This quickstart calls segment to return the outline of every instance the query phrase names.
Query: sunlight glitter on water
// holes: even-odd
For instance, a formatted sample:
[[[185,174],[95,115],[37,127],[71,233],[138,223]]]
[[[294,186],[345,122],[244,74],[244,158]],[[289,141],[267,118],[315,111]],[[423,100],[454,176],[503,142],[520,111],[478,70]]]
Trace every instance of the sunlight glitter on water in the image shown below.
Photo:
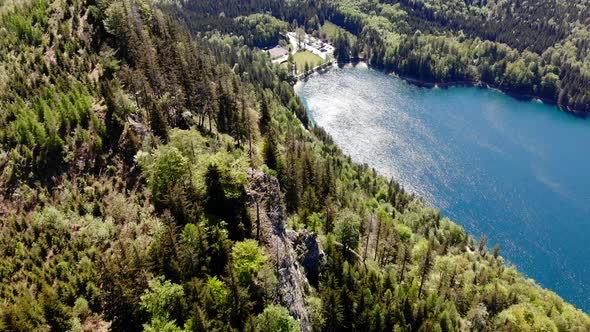
[[[345,68],[314,76],[295,87],[315,122],[326,129],[340,147],[356,161],[375,167],[381,174],[391,177],[438,208],[477,237],[483,234],[489,235],[491,244],[500,243],[505,258],[517,265],[518,269],[586,311],[590,311],[590,248],[585,244],[590,236],[590,210],[588,202],[590,195],[590,181],[585,165],[590,165],[590,155],[580,147],[580,142],[590,142],[590,122],[564,113],[551,106],[535,102],[518,101],[496,91],[474,88],[424,89],[413,86],[395,77],[365,68]]]

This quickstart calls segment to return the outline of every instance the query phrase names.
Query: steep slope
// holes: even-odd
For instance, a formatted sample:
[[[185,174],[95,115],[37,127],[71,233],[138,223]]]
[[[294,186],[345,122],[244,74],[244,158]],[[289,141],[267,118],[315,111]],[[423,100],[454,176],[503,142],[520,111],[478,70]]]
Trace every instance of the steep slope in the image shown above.
[[[305,301],[305,297],[308,292],[309,284],[302,268],[297,259],[292,240],[287,234],[285,209],[283,204],[278,180],[259,171],[251,175],[251,183],[248,195],[251,209],[255,211],[256,215],[257,225],[255,230],[258,241],[265,246],[269,260],[275,268],[275,273],[278,279],[275,291],[276,301],[287,308],[292,316],[300,322],[302,331],[311,331],[309,316]]]

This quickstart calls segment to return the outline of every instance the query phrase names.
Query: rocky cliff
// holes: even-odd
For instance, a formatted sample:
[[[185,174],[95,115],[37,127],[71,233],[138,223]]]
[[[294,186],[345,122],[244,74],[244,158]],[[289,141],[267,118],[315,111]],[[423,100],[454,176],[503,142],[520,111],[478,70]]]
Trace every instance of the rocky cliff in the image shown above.
[[[320,248],[314,233],[306,231],[295,231],[286,229],[286,218],[285,209],[281,197],[280,187],[277,179],[262,172],[254,172],[251,176],[248,191],[248,197],[249,207],[255,223],[254,231],[259,241],[265,248],[272,264],[275,268],[275,274],[278,280],[275,301],[289,310],[291,315],[300,321],[302,331],[311,331],[309,316],[305,301],[305,297],[310,287],[308,276],[316,283],[319,276],[321,265],[325,258]]]

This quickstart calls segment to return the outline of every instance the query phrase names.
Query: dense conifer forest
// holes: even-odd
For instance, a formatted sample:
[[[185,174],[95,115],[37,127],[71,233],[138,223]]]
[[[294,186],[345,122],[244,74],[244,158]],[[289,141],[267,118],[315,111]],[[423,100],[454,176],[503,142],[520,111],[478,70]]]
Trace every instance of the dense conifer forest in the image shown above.
[[[268,12],[288,23],[304,26],[308,32],[318,30],[325,21],[332,21],[360,38],[339,43],[344,50],[338,60],[346,62],[361,57],[374,67],[394,72],[421,83],[440,83],[444,84],[473,83],[493,86],[520,97],[536,97],[552,102],[565,109],[576,112],[590,113],[590,82],[589,41],[590,9],[584,1],[564,1],[560,0],[540,1],[491,1],[455,0],[445,1],[423,0],[333,0],[295,1],[248,1],[247,5],[234,1],[178,1],[174,7],[181,8],[177,16],[184,16],[195,31],[204,31],[216,26],[227,32],[239,32],[231,26],[237,23],[230,18],[257,12]],[[224,19],[216,24],[220,14]]]
[[[0,331],[559,331],[590,331],[590,317],[505,264],[499,247],[489,248],[485,237],[475,240],[460,227],[390,180],[345,156],[322,129],[314,126],[289,82],[288,73],[257,48],[275,44],[287,26],[300,25],[313,31],[328,18],[359,37],[342,43],[348,57],[363,56],[373,64],[400,71],[418,70],[420,78],[432,80],[478,79],[498,85],[513,84],[529,94],[546,90],[574,109],[587,110],[584,28],[584,14],[558,1],[545,10],[537,10],[524,2],[503,3],[417,1],[413,2],[266,0],[239,1],[65,0],[0,0]],[[501,30],[514,20],[526,25],[521,39],[513,40],[510,32]],[[565,12],[569,20],[533,24],[549,11]],[[539,53],[533,35],[545,33],[551,46]],[[494,35],[497,41],[482,41],[479,36]],[[491,17],[501,17],[507,22],[493,23]]]
[[[466,1],[462,0],[440,1],[425,0],[405,1],[344,0],[340,1],[328,1],[335,9],[328,12],[326,18],[361,36],[356,47],[371,65],[415,79],[431,83],[474,82],[493,86],[518,96],[537,97],[553,102],[562,108],[585,113],[590,111],[588,44],[589,37],[590,11],[587,5],[581,1]]]

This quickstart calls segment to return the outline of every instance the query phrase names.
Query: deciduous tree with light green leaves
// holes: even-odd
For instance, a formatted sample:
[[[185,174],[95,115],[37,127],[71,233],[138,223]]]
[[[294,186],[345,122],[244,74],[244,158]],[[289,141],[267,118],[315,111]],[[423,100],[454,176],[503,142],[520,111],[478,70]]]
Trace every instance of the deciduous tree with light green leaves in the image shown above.
[[[299,332],[300,330],[299,323],[294,318],[290,316],[288,311],[285,307],[274,305],[269,305],[264,310],[256,319],[256,332]]]
[[[240,242],[236,242],[232,250],[232,264],[234,271],[238,277],[240,282],[244,285],[250,284],[267,259],[262,249],[258,245],[257,241],[252,239],[248,239]]]
[[[150,323],[144,325],[144,330],[149,331],[180,331],[171,318],[172,314],[177,313],[181,310],[184,291],[182,286],[170,282],[161,276],[153,278],[149,282],[149,289],[145,291],[141,298],[141,307],[151,318]]]
[[[360,230],[359,232],[360,224],[360,217],[356,213],[352,211],[347,209],[342,211],[337,215],[336,219],[335,230],[334,230],[337,240],[343,245],[345,253],[348,249],[355,250],[358,246],[359,242]]]
[[[188,179],[188,161],[176,147],[160,147],[151,158],[141,154],[138,155],[138,160],[143,167],[147,168],[148,180],[148,184],[151,190],[153,198],[157,203],[163,201],[173,187],[179,185],[183,186]]]

